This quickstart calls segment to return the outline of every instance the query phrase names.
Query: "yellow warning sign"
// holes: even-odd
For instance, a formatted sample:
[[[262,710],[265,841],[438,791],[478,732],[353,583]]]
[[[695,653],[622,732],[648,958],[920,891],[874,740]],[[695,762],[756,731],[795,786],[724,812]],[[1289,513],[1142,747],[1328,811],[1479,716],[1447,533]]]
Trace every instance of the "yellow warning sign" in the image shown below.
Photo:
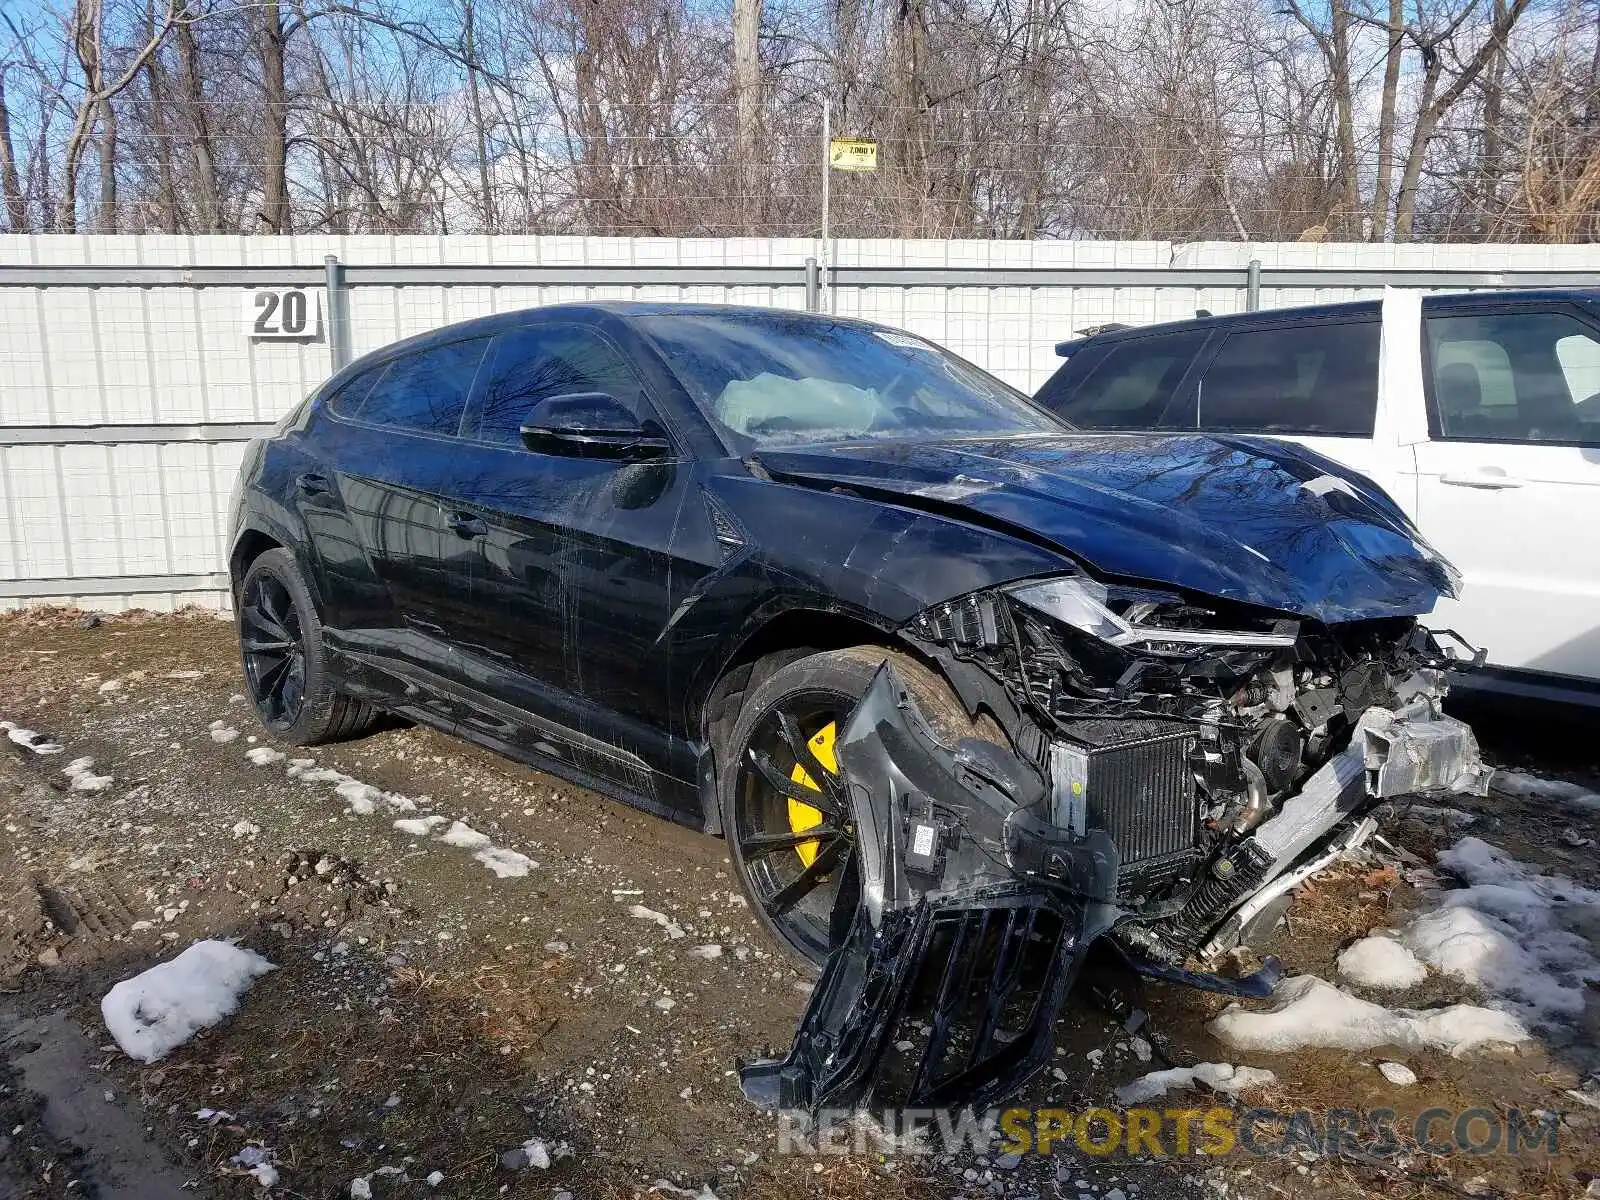
[[[874,171],[877,166],[877,142],[871,139],[842,137],[835,137],[830,140],[829,153],[829,164],[832,169],[846,171]]]

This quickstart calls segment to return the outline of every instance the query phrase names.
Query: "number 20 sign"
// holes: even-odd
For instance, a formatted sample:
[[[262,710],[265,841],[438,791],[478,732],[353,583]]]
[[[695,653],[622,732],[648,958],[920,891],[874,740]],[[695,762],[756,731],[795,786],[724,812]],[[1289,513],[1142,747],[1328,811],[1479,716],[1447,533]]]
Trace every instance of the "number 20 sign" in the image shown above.
[[[321,315],[321,291],[313,289],[286,288],[254,290],[244,296],[244,323],[246,335],[252,340],[273,339],[307,339],[319,336]]]

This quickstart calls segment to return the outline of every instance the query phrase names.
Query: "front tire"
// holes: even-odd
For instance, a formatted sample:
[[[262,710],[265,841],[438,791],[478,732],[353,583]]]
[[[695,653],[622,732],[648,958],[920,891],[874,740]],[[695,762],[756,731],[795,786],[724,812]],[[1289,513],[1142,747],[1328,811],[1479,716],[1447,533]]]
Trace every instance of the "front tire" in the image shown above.
[[[847,791],[834,754],[836,736],[884,661],[892,662],[937,736],[951,745],[969,736],[1005,745],[1005,737],[990,718],[971,719],[949,686],[933,670],[906,654],[874,645],[813,654],[779,667],[747,694],[724,744],[718,745],[718,799],[732,866],[750,906],[765,931],[797,965],[815,970],[830,952],[833,909],[843,889],[854,895],[854,831]]]
[[[354,737],[370,728],[379,714],[369,705],[338,692],[331,685],[319,611],[294,559],[288,550],[279,548],[262,553],[250,565],[239,588],[237,621],[246,689],[264,726],[278,741],[304,746]]]

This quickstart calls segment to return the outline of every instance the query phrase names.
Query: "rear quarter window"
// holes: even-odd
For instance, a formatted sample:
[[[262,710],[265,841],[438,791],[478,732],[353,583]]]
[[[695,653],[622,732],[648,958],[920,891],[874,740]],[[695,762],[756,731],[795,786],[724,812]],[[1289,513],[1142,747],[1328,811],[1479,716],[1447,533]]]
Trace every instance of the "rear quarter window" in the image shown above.
[[[364,422],[404,430],[448,436],[457,435],[475,377],[489,341],[487,337],[450,342],[392,360],[359,402],[359,408],[345,406],[342,392],[338,412]]]
[[[1121,339],[1102,351],[1087,345],[1038,392],[1037,402],[1080,429],[1144,429],[1157,427],[1174,392],[1206,337],[1201,331]]]
[[[385,365],[373,368],[356,375],[335,389],[326,392],[326,397],[321,406],[337,416],[348,418],[356,416],[365,400],[386,369]]]

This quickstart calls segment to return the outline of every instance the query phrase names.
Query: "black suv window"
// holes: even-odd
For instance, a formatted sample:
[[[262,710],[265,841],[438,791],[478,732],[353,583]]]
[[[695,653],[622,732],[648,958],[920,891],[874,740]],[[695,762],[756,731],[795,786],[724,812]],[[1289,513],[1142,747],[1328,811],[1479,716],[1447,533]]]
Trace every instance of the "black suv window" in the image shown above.
[[[363,403],[386,369],[385,365],[361,372],[347,381],[336,391],[330,394],[324,403],[324,407],[343,417],[356,417]]]
[[[472,385],[489,340],[481,337],[435,347],[392,361],[354,414],[341,393],[338,406],[345,415],[354,415],[364,422],[451,436],[457,433]]]
[[[479,440],[521,446],[520,428],[536,404],[550,396],[586,392],[606,392],[627,406],[641,419],[651,415],[640,381],[619,350],[593,330],[572,324],[520,328],[502,335],[496,341],[485,385],[481,390],[474,434]]]
[[[1291,325],[1229,333],[1199,382],[1197,429],[1211,431],[1371,436],[1377,401],[1380,324],[1374,321],[1329,324]]]
[[[1108,350],[1096,355],[1092,345],[1079,351],[1079,356],[1099,358],[1085,367],[1070,361],[1040,390],[1036,401],[1073,425],[1085,429],[1155,428],[1188,366],[1204,342],[1205,334],[1199,330],[1180,333],[1133,338],[1114,343]]]
[[[1600,335],[1576,317],[1564,313],[1527,311],[1480,315],[1430,316],[1425,319],[1431,379],[1431,409],[1435,435],[1451,440],[1600,445]]]

